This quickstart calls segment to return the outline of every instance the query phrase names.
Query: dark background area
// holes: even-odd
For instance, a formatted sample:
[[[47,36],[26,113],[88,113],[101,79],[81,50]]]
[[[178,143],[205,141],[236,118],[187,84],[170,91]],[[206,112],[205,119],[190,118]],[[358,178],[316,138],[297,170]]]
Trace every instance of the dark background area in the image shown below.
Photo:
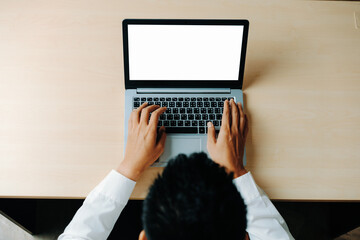
[[[304,239],[309,240],[314,239],[318,240],[327,239],[332,239],[353,229],[360,226],[360,202],[289,202],[275,201],[274,204],[287,223],[292,234],[297,239]],[[35,234],[46,236],[50,239],[54,239],[61,234],[66,226],[70,221],[77,210],[82,204],[83,200],[59,200],[37,199],[0,199],[0,211],[1,211]],[[142,201],[131,200],[127,204],[108,239],[112,240],[115,239],[129,240],[138,239],[139,234],[142,229],[140,216],[141,216]]]

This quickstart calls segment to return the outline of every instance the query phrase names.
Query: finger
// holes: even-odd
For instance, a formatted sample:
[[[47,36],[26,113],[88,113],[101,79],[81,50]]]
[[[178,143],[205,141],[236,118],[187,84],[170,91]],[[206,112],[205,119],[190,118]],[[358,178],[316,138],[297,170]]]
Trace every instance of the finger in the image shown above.
[[[225,130],[228,131],[229,127],[230,116],[228,115],[230,115],[229,108],[229,104],[228,100],[225,100],[224,104],[224,108],[223,112],[221,125],[220,132],[225,131]]]
[[[239,131],[239,110],[234,100],[232,98],[230,102],[231,106],[231,119],[232,117],[231,129],[233,133],[238,133]]]
[[[163,152],[165,147],[166,135],[165,127],[163,125],[159,130],[159,134],[160,136],[158,142],[156,146],[156,150],[159,154],[158,158]]]
[[[147,126],[149,119],[150,113],[156,109],[160,107],[156,105],[152,105],[150,106],[149,106],[141,110],[140,123],[142,124],[146,124]]]
[[[208,134],[206,135],[208,135],[207,139],[207,143],[211,145],[215,143],[216,143],[215,129],[213,124],[210,122],[208,122],[207,124],[208,130]]]
[[[133,110],[131,114],[131,115],[130,119],[131,118],[134,124],[139,123],[140,119],[140,115],[143,108],[144,109],[148,104],[148,102],[145,102],[136,109]]]
[[[245,116],[242,106],[242,105],[240,102],[237,104],[240,112],[240,131],[243,136],[244,134],[245,120]]]
[[[160,115],[164,113],[166,111],[166,107],[161,107],[157,109],[153,112],[152,112],[149,123],[149,126],[154,127],[156,129],[159,119]]]

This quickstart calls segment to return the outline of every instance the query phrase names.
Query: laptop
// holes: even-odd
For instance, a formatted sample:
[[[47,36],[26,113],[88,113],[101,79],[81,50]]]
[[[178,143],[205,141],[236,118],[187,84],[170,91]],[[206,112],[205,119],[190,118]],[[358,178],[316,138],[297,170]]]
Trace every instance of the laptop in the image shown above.
[[[128,131],[128,120],[133,109],[139,107],[143,102],[167,107],[166,112],[160,116],[158,127],[165,126],[167,134],[164,153],[160,157],[152,166],[157,167],[166,166],[167,162],[181,153],[188,154],[202,151],[207,153],[207,121],[212,121],[217,131],[220,129],[224,100],[233,98],[237,102],[243,103],[242,88],[249,22],[245,20],[202,20],[172,19],[124,19],[123,24],[123,43],[125,86],[125,147]],[[244,165],[246,162],[246,154],[244,154]]]

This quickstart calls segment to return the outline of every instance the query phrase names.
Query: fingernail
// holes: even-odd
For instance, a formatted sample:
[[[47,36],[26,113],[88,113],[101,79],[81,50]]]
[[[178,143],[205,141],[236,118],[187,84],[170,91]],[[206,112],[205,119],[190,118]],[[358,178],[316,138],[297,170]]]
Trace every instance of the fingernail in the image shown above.
[[[212,127],[212,123],[210,122],[208,122],[207,125],[208,127]]]

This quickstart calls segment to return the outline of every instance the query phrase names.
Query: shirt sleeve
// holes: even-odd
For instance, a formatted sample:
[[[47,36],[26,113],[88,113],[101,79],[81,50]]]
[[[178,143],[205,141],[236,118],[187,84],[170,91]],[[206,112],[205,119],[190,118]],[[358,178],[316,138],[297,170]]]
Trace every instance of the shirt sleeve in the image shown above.
[[[122,175],[113,169],[99,185],[92,190],[85,200],[83,204],[76,213],[72,220],[63,233],[59,236],[58,240],[71,240],[77,239],[86,240],[96,240],[107,239],[115,224],[121,212],[127,203],[134,188],[136,183]]]
[[[238,190],[242,196],[247,207],[247,231],[251,240],[287,240],[294,239],[291,234],[286,223],[280,214],[270,200],[263,190],[257,186],[250,172],[247,173],[235,179],[234,178],[234,183]]]

